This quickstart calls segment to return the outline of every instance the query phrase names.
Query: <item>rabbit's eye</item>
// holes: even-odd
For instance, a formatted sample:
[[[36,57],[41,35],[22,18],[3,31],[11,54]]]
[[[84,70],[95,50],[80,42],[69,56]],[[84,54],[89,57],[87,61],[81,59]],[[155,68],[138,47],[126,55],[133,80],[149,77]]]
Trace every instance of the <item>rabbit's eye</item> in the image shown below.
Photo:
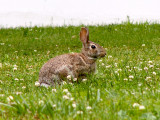
[[[95,45],[91,45],[91,48],[94,49],[97,47]]]

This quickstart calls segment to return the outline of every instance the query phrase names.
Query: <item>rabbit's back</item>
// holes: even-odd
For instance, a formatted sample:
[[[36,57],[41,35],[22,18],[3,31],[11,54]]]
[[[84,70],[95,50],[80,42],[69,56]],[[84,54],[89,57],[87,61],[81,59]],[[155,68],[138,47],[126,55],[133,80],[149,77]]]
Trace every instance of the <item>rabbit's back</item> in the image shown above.
[[[69,75],[70,75],[74,78],[78,78],[80,75],[88,73],[95,71],[95,61],[90,60],[92,61],[89,62],[88,60],[83,54],[79,53],[75,53],[73,54],[66,54],[58,56],[49,60],[48,62],[43,65],[40,71],[39,76],[39,81],[40,83],[55,84],[53,83],[57,82],[59,83],[63,81],[61,80]]]

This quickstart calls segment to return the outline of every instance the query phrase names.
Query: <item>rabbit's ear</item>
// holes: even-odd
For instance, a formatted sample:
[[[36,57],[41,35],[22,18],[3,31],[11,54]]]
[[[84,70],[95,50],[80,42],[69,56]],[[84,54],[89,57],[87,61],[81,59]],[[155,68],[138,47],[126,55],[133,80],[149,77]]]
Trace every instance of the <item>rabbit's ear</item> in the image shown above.
[[[82,27],[80,33],[80,39],[84,44],[88,42],[89,40],[89,33],[88,28]]]

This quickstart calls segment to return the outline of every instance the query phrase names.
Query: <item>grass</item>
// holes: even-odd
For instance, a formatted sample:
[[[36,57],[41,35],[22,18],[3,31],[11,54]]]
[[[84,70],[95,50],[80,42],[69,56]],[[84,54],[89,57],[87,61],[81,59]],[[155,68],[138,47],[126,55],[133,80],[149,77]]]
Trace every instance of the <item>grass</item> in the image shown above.
[[[6,29],[0,29],[0,118],[3,119],[77,119],[93,119],[122,120],[126,119],[132,120],[136,120],[140,119],[145,120],[156,120],[160,119],[160,24],[150,24],[146,23],[140,24],[122,23],[124,24],[117,24],[102,26],[89,26],[90,36],[91,40],[105,47],[108,55],[103,59],[97,60],[97,70],[96,74],[87,76],[87,81],[79,83],[66,84],[59,86],[47,88],[35,86],[35,82],[38,81],[38,77],[39,71],[42,65],[51,58],[61,54],[73,52],[80,52],[82,46],[79,37],[79,33],[81,26],[76,27],[72,26],[56,27],[42,27]]]

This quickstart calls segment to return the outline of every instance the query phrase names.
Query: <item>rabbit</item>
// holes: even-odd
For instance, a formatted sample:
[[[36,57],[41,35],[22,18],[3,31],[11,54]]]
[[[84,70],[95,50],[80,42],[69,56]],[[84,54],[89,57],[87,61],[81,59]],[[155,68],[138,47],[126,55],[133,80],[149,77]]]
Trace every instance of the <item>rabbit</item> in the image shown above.
[[[45,86],[46,87],[50,86],[54,86],[62,83],[65,78],[70,75],[73,81],[74,77],[76,79],[85,78],[86,75],[90,73],[94,73],[96,69],[96,60],[99,58],[105,57],[106,53],[105,49],[101,46],[91,41],[89,41],[89,32],[88,28],[84,27],[82,27],[80,33],[80,39],[83,45],[81,53],[73,53],[65,54],[58,56],[55,57],[51,59],[46,63],[43,65],[39,73],[39,82],[41,86]]]

